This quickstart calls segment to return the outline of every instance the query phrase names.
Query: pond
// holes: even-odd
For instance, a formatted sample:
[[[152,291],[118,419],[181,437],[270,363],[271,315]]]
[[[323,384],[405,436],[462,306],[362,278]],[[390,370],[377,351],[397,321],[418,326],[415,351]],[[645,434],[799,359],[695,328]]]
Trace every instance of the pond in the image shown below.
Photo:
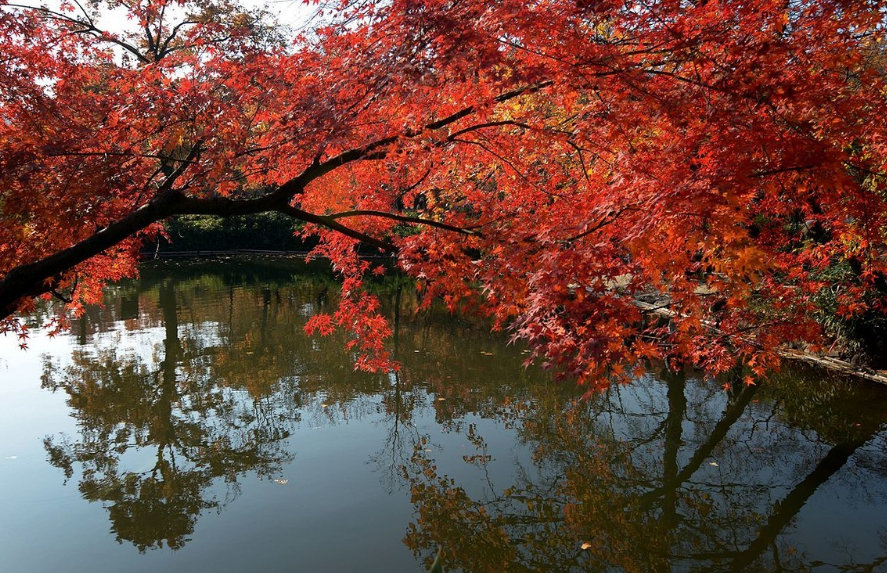
[[[525,353],[475,322],[432,310],[417,311],[417,300],[396,276],[373,285],[396,329],[390,345],[403,369],[385,376],[355,373],[343,339],[305,337],[302,328],[312,314],[335,307],[336,279],[315,267],[284,259],[149,263],[139,279],[108,287],[104,308],[91,308],[66,334],[51,338],[36,328],[24,353],[10,336],[0,339],[0,570],[12,572],[299,572],[426,572],[442,546],[446,571],[887,571],[887,390],[806,370],[789,369],[758,385],[747,387],[652,369],[633,384],[585,397],[584,390],[522,365]]]

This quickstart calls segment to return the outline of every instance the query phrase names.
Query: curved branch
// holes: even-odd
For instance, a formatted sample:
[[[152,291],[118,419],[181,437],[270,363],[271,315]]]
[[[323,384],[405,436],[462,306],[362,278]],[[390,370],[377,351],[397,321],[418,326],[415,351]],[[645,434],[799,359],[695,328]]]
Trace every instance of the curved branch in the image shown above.
[[[563,241],[567,244],[573,243],[593,233],[614,222],[626,211],[636,211],[637,208],[630,206],[625,206],[618,210],[609,212],[599,221],[594,225],[581,232]]]
[[[160,48],[159,55],[161,59],[173,51],[169,48],[170,44],[176,37],[178,33],[184,26],[189,25],[197,24],[197,21],[185,20],[174,26]]]
[[[188,214],[213,215],[223,217],[276,211],[306,222],[323,226],[387,252],[397,252],[397,247],[391,243],[368,235],[337,222],[336,218],[355,215],[340,214],[334,217],[318,215],[291,206],[290,201],[304,190],[306,185],[341,166],[358,161],[384,158],[388,152],[387,147],[402,138],[414,138],[430,131],[442,129],[482,108],[472,104],[440,120],[427,123],[420,130],[408,130],[402,133],[382,138],[341,153],[324,161],[316,160],[298,176],[281,185],[268,194],[252,199],[233,199],[225,197],[188,197],[180,190],[172,189],[176,179],[183,174],[199,152],[199,144],[192,148],[189,158],[180,163],[161,185],[155,199],[113,223],[71,246],[34,262],[13,267],[0,281],[0,319],[6,318],[15,312],[23,298],[35,297],[52,291],[61,281],[65,272],[133,236],[155,223],[175,215]],[[532,93],[554,84],[553,80],[509,91],[492,99],[490,103],[501,103],[528,93]],[[470,230],[417,218],[406,222],[433,226],[465,234],[473,234]],[[372,215],[401,217],[379,212]],[[445,145],[446,139],[436,145]]]
[[[328,219],[333,220],[341,218],[367,216],[384,218],[398,221],[408,223],[428,226],[450,231],[461,234],[470,235],[482,236],[481,233],[475,231],[469,228],[464,228],[437,221],[415,217],[399,215],[383,211],[369,210],[353,210],[328,215],[324,216]]]
[[[53,292],[62,279],[65,272],[142,231],[151,225],[175,215],[193,214],[226,217],[276,211],[308,223],[318,224],[388,252],[397,252],[397,246],[345,226],[332,219],[290,206],[269,195],[253,199],[232,199],[224,197],[194,198],[186,196],[178,190],[168,190],[156,199],[72,246],[32,263],[19,266],[9,271],[0,283],[0,319],[8,317],[15,312],[21,299]]]
[[[397,247],[391,243],[376,238],[336,222],[332,217],[317,215],[288,205],[279,207],[275,210],[282,213],[303,221],[323,226],[364,243],[378,248],[391,253],[397,252]]]
[[[76,34],[88,34],[92,36],[97,40],[107,42],[118,46],[134,55],[143,64],[150,63],[150,59],[140,52],[137,48],[126,42],[97,27],[91,18],[83,11],[88,21],[84,21],[50,9],[42,6],[31,6],[15,3],[10,3],[5,6],[27,10],[31,10],[40,13],[49,19],[64,22],[70,25],[79,26],[83,28],[71,31]]]
[[[530,125],[513,120],[502,120],[498,121],[493,121],[466,127],[450,134],[447,139],[454,142],[459,136],[482,129],[492,127],[499,127],[509,125],[529,130],[533,128]]]

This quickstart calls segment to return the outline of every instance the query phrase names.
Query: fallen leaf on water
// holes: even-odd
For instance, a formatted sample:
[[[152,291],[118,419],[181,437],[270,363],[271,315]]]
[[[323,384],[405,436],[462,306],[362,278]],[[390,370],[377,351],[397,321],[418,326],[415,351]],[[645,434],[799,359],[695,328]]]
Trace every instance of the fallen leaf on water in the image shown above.
[[[443,554],[442,545],[438,549],[436,556],[429,573],[443,573],[442,558]]]
[[[586,550],[592,547],[592,546],[590,543],[586,542],[579,547],[583,550]]]

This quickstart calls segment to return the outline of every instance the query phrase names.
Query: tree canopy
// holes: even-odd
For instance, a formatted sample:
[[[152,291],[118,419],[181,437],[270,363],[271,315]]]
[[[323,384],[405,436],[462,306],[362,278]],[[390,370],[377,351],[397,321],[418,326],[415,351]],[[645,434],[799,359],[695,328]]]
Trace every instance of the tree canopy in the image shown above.
[[[785,343],[821,349],[841,328],[872,329],[885,320],[885,221],[885,3],[881,0],[545,0],[530,3],[507,0],[353,0],[315,6],[319,14],[298,32],[276,26],[268,15],[225,0],[65,0],[57,7],[34,8],[0,0],[0,313],[3,331],[22,332],[18,316],[33,309],[35,297],[55,295],[73,309],[97,300],[102,283],[135,273],[139,248],[173,215],[278,212],[306,223],[302,233],[320,238],[314,254],[329,257],[345,278],[339,310],[311,320],[309,331],[349,330],[361,356],[357,366],[374,370],[390,365],[383,342],[388,329],[361,277],[385,270],[357,256],[358,242],[391,255],[399,268],[417,278],[425,300],[441,297],[453,308],[468,306],[529,343],[533,356],[591,385],[631,376],[633,365],[648,359],[694,364],[716,374],[742,361],[758,373],[773,365]],[[128,13],[130,32],[103,29],[99,15],[109,9]],[[666,317],[645,317],[644,307],[669,311]]]

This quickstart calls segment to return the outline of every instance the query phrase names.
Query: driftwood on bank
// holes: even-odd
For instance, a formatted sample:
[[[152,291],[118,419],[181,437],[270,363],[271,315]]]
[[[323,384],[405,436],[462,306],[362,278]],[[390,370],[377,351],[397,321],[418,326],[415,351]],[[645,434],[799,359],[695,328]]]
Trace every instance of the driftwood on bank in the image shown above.
[[[835,358],[792,349],[779,349],[775,352],[784,359],[808,363],[843,375],[859,378],[887,386],[887,374],[867,368],[854,365],[848,362]],[[645,313],[670,318],[676,315],[676,312],[668,308],[669,304],[666,298],[660,298],[654,302],[650,302],[639,299],[634,299],[634,304]],[[711,329],[718,331],[714,325],[708,325]]]
[[[863,367],[856,366],[848,362],[838,359],[795,350],[784,349],[776,351],[780,356],[789,360],[806,362],[820,367],[846,375],[861,378],[887,386],[887,374],[878,371]]]

